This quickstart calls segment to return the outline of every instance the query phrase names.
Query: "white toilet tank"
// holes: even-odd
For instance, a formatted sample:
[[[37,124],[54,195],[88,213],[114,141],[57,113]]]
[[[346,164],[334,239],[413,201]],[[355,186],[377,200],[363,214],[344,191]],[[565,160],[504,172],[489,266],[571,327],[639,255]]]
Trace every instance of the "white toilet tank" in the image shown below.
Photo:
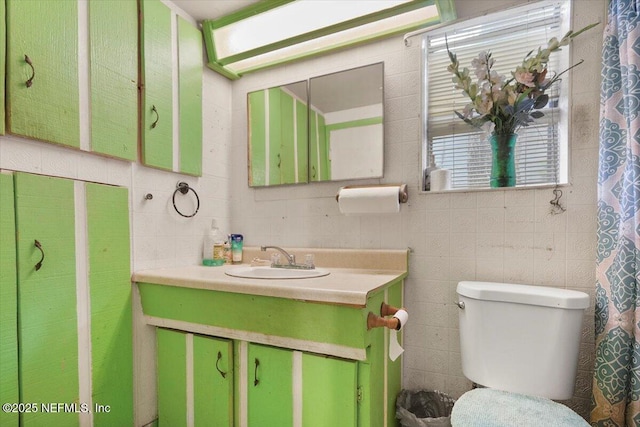
[[[589,306],[589,296],[583,292],[538,286],[466,281],[458,283],[460,336],[463,374],[469,379],[482,386],[558,400],[572,398],[576,374],[584,310]]]

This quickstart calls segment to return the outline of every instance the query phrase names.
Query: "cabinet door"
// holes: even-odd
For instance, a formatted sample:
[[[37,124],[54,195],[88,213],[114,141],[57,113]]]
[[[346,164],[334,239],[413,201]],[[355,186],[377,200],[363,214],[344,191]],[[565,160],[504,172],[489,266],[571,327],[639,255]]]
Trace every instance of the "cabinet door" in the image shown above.
[[[17,223],[18,298],[19,304],[18,320],[20,341],[19,370],[21,402],[50,403],[54,402],[71,403],[79,401],[78,361],[78,332],[76,289],[75,222],[74,189],[73,181],[48,177],[18,173],[14,175],[15,185],[15,204]],[[61,411],[57,413],[21,413],[21,425],[73,426],[79,424],[78,413]]]
[[[61,1],[39,0],[26,1],[16,0],[7,0],[7,103],[8,131],[14,134],[75,147],[79,147],[79,95],[78,72],[78,14],[76,1]]]
[[[302,353],[302,426],[310,427],[356,426],[357,408],[357,362],[333,358],[321,355]]]
[[[15,223],[13,180],[13,175],[0,173],[0,232],[0,354],[0,403],[12,403],[19,402],[18,385],[18,353],[17,330],[17,295]],[[18,414],[1,411],[0,416],[0,426],[18,426]]]
[[[138,74],[138,15],[136,1],[92,0],[88,3],[89,13],[91,93],[91,147],[92,151],[127,160],[137,160],[138,92],[137,88]]]
[[[299,100],[296,100],[296,125],[297,135],[296,140],[297,148],[296,152],[298,154],[296,159],[298,172],[298,178],[297,182],[305,183],[309,181],[308,167],[309,163],[309,159],[308,155],[309,151],[308,124],[308,116],[307,105],[303,102]]]
[[[198,176],[202,175],[202,75],[203,71],[202,54],[202,32],[182,18],[178,16],[178,44],[179,66],[179,162],[180,172]]]
[[[0,92],[1,96],[0,101],[0,135],[5,134],[5,72],[6,50],[6,4],[5,0],[1,0],[0,3]]]
[[[92,396],[94,404],[109,405],[111,411],[94,411],[93,418],[95,427],[133,425],[133,353],[129,223],[128,192],[126,188],[90,183],[85,184],[88,244],[91,341],[91,374]]]
[[[295,145],[297,133],[296,134],[295,110],[295,99],[290,95],[280,89],[281,94],[280,99],[280,106],[279,110],[281,114],[280,121],[281,119],[280,128],[281,131],[279,140],[280,144],[280,154],[279,159],[280,180],[282,184],[291,184],[296,182],[296,178],[295,149],[297,148]]]
[[[187,359],[186,350],[186,333],[178,331],[156,328],[157,344],[157,364],[158,426],[163,427],[179,427],[187,425],[187,394],[186,389],[187,385],[186,374]]]
[[[266,178],[267,169],[266,164],[267,147],[266,143],[268,134],[267,131],[267,120],[265,104],[266,91],[256,91],[248,94],[248,111],[249,123],[248,128],[249,138],[249,187],[269,185]]]
[[[195,335],[193,339],[193,391],[194,401],[193,405],[194,417],[194,426],[223,427],[233,427],[233,380],[234,376],[233,367],[233,357],[232,342],[228,340]]]
[[[254,344],[249,344],[248,355],[248,382],[247,387],[248,422],[248,426],[259,426],[266,425],[282,427],[293,426],[293,392],[292,388],[293,376],[292,372],[293,366],[292,350],[288,350]]]
[[[232,342],[228,340],[195,335],[179,331],[157,328],[158,414],[159,426],[177,427],[189,425],[200,426],[229,427],[233,425],[233,359]]]
[[[172,171],[173,165],[173,115],[172,86],[173,82],[172,73],[172,53],[171,10],[159,0],[142,0],[140,4],[141,8],[141,32],[142,42],[141,46],[143,94],[142,99],[141,113],[142,131],[142,160],[146,165]]]

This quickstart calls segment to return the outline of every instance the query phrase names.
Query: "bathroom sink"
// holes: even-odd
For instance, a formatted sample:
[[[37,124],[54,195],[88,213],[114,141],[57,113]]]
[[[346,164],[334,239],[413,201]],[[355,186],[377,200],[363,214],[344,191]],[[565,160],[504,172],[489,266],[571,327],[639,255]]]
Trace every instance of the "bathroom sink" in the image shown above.
[[[300,269],[272,268],[268,266],[248,266],[244,267],[237,267],[225,272],[227,275],[235,277],[261,279],[302,279],[319,277],[329,275],[329,271],[321,268],[311,269],[312,270]]]

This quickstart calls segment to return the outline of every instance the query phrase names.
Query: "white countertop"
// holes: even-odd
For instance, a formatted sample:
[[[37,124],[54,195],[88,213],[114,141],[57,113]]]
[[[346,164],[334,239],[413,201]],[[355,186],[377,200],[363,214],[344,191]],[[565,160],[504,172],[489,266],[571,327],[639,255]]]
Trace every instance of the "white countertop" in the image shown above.
[[[365,306],[369,295],[394,281],[406,276],[408,270],[380,270],[370,269],[321,267],[330,271],[329,275],[315,278],[295,279],[255,279],[232,277],[224,272],[249,264],[239,265],[226,265],[215,267],[197,266],[199,265],[138,271],[133,274],[132,281],[139,282],[247,294],[293,299],[325,303]]]

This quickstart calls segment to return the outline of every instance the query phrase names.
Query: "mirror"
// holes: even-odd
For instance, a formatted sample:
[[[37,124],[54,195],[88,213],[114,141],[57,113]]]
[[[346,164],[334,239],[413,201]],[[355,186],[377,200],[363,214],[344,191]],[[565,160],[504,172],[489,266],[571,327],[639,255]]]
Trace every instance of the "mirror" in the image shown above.
[[[383,101],[384,97],[383,82],[383,62],[310,79],[309,140],[309,181],[331,181],[368,178],[378,178],[383,176]]]
[[[249,186],[255,187],[308,182],[308,169],[307,80],[248,93],[248,135],[249,147],[248,152]]]
[[[248,113],[248,164],[249,187],[256,187],[303,183],[311,181],[331,181],[383,177],[384,132],[383,125],[383,62],[317,77],[302,81],[248,93],[247,97]]]

